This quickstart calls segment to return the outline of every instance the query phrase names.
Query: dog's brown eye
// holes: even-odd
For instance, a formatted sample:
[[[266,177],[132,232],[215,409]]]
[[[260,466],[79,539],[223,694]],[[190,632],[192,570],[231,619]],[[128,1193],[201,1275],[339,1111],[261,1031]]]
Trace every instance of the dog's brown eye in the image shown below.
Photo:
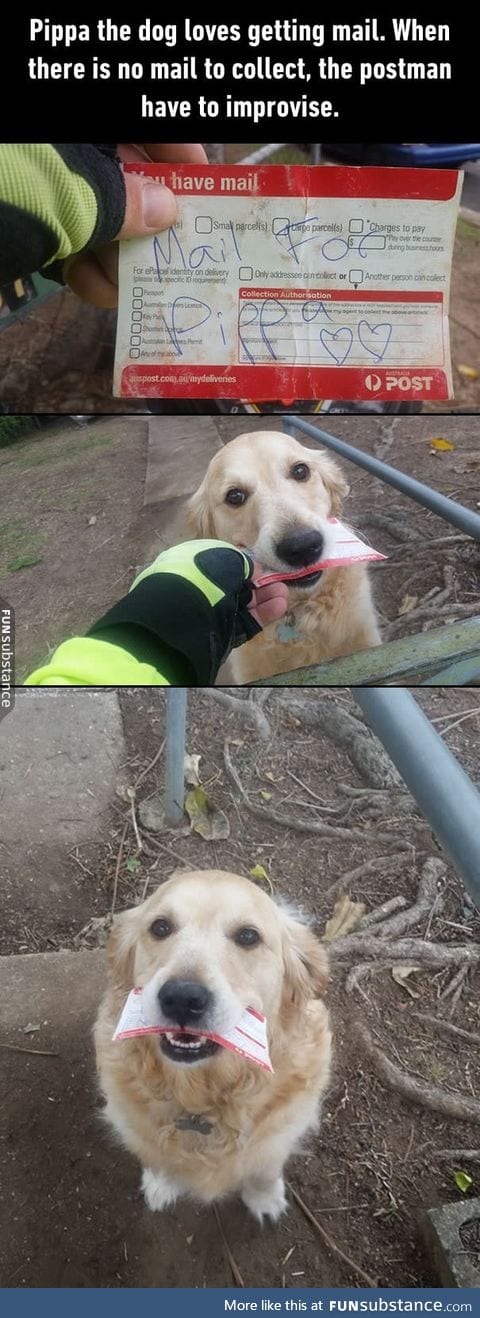
[[[238,945],[245,948],[249,948],[258,945],[261,941],[260,935],[256,929],[252,927],[243,927],[238,929],[233,936],[233,941]]]
[[[163,939],[169,936],[173,931],[173,926],[172,922],[165,918],[160,918],[155,920],[150,927],[150,933],[157,939]]]
[[[300,481],[309,479],[310,474],[310,469],[308,465],[304,463],[296,463],[291,469],[291,476],[296,480]]]
[[[225,498],[225,501],[232,506],[240,506],[245,502],[247,497],[244,491],[235,487],[227,491]]]

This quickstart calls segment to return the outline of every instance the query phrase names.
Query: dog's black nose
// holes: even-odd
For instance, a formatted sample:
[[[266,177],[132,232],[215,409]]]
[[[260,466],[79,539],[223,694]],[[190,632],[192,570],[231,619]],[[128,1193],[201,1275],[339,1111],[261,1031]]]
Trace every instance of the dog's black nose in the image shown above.
[[[276,544],[276,553],[280,559],[294,567],[306,567],[320,560],[322,555],[324,542],[321,532],[314,530],[302,530],[291,532]]]
[[[166,982],[159,991],[158,996],[161,1008],[165,1017],[173,1023],[182,1027],[200,1024],[211,999],[211,992],[199,982],[175,979],[171,979]]]

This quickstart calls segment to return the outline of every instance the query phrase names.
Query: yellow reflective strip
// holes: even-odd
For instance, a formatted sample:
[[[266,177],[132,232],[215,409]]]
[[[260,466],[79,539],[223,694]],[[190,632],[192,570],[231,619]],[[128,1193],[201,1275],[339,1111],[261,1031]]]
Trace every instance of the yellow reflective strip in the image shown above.
[[[142,571],[133,583],[132,590],[143,580],[152,575],[167,573],[177,575],[190,582],[202,591],[212,606],[218,603],[224,596],[224,591],[209,580],[195,564],[195,554],[202,551],[221,548],[230,549],[235,548],[230,543],[217,540],[200,540],[186,542],[161,553],[157,559],[147,568]],[[244,557],[244,580],[248,579],[250,569],[248,560]]]
[[[2,198],[5,202],[24,210],[44,223],[53,233],[57,241],[57,249],[46,264],[80,251],[88,244],[96,226],[98,214],[95,192],[81,175],[72,171],[51,144],[2,144],[0,163],[0,185]]]
[[[128,686],[152,685],[169,686],[168,682],[154,666],[140,661],[117,645],[93,638],[83,637],[69,639],[57,649],[49,663],[33,672],[25,681],[26,686],[60,685],[65,686]]]

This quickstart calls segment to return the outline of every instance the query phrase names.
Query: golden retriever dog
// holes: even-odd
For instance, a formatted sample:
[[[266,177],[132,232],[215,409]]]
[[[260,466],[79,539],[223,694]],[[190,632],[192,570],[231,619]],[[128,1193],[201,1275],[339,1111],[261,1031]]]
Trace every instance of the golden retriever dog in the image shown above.
[[[188,531],[195,537],[219,538],[249,550],[263,571],[289,572],[327,558],[332,545],[332,528],[327,518],[340,515],[343,496],[349,491],[338,465],[323,452],[305,447],[286,434],[268,430],[238,436],[213,457],[202,483],[189,502],[187,511]],[[242,684],[379,645],[380,637],[365,564],[328,568],[289,585],[287,614],[280,620],[272,623],[232,655],[219,680]]]
[[[108,947],[109,985],[95,1028],[98,1069],[106,1105],[105,1116],[125,1146],[138,1158],[143,1168],[143,1190],[148,1207],[159,1211],[184,1194],[206,1203],[237,1192],[257,1219],[277,1219],[286,1207],[283,1166],[306,1132],[318,1127],[320,1100],[329,1078],[330,1034],[327,1009],[320,997],[328,981],[326,952],[301,917],[280,905],[247,879],[221,871],[177,872],[140,906],[117,917]],[[249,1006],[266,1016],[273,1074],[211,1040],[209,1034],[225,1035]],[[142,986],[147,1021],[171,1027],[168,1033],[111,1041],[126,998],[132,987]]]

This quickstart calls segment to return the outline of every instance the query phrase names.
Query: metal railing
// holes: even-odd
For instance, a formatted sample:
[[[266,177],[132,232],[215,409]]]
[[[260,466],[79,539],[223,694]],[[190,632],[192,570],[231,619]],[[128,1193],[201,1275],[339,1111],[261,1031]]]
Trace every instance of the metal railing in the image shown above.
[[[284,428],[290,435],[296,429],[388,484],[424,507],[429,509],[477,541],[480,541],[480,515],[436,491],[427,485],[370,455],[364,453],[320,428],[294,415],[290,414],[281,418]]]
[[[362,710],[372,731],[376,734],[457,871],[475,902],[480,905],[480,793],[432,725],[410,692],[403,688],[387,689],[373,688],[352,689],[353,697]]]

